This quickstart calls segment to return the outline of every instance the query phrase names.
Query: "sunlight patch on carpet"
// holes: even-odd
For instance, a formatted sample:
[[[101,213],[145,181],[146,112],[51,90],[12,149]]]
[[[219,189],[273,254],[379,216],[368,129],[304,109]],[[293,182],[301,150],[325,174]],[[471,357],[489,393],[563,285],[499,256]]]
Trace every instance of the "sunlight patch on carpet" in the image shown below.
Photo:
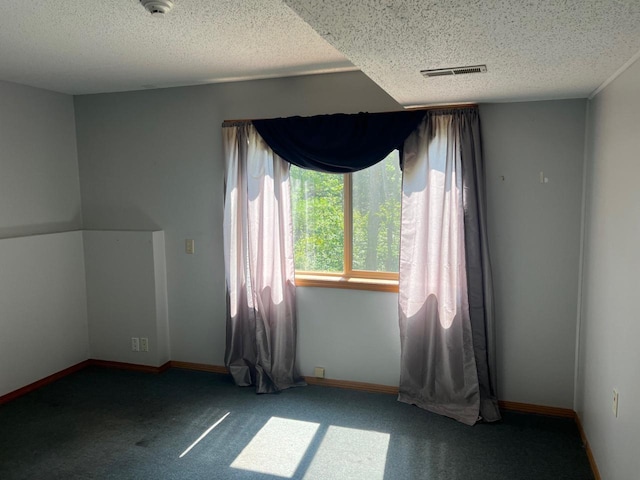
[[[183,457],[194,447],[204,438],[217,426],[231,413],[229,412],[228,412],[216,422],[212,425],[178,457],[181,458]]]
[[[391,435],[385,433],[334,426],[329,427],[303,479],[305,480],[336,478],[343,478],[369,480],[384,479],[387,452]]]
[[[230,467],[287,478],[292,478],[316,433],[320,424],[276,417],[271,417],[232,463]]]

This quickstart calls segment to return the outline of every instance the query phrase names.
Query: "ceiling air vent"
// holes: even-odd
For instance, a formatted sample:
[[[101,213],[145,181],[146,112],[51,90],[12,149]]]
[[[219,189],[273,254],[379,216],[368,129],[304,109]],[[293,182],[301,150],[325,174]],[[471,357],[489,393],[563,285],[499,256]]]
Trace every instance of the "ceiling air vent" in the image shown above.
[[[420,72],[423,76],[428,77],[433,77],[455,75],[459,75],[475,73],[485,73],[487,69],[486,65],[478,65],[474,66],[468,66],[448,68],[437,69],[427,70],[423,70]]]

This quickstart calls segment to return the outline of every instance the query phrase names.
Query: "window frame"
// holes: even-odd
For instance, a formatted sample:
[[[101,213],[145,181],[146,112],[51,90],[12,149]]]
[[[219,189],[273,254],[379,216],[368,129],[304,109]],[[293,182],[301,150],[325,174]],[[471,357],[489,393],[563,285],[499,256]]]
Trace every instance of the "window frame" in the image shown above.
[[[337,272],[295,271],[295,282],[298,287],[314,287],[381,291],[398,293],[399,272],[380,272],[364,270],[353,270],[353,206],[352,202],[353,194],[352,173],[344,173],[343,178],[343,230],[344,234],[343,251],[343,272]]]

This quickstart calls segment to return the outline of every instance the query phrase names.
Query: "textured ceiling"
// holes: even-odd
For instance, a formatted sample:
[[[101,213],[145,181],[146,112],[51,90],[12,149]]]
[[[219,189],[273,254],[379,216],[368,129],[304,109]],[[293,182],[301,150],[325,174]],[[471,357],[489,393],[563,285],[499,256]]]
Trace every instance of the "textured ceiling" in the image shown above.
[[[174,0],[175,8],[161,19],[151,17],[136,0],[0,0],[0,79],[73,94],[118,91],[360,69],[402,105],[586,97],[640,52],[640,0]],[[419,70],[486,63],[488,73],[424,79]]]
[[[135,0],[0,0],[0,79],[72,94],[90,93],[206,83],[255,78],[279,77],[310,73],[354,70],[354,66],[279,0],[173,0],[175,7],[163,18],[154,18]]]
[[[377,0],[348,1],[340,0],[283,0],[298,14],[397,101],[404,105],[475,101],[499,101],[587,97],[640,50],[640,0]],[[419,70],[485,64],[489,73],[456,77],[422,78]]]

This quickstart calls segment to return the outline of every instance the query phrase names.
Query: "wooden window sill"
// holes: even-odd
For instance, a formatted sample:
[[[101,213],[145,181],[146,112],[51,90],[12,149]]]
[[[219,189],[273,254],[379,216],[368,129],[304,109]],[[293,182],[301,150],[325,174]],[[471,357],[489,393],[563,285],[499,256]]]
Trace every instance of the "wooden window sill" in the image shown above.
[[[320,275],[296,274],[295,279],[295,283],[297,287],[314,287],[327,288],[348,289],[393,292],[398,293],[398,281],[394,279],[369,278],[337,275]]]

